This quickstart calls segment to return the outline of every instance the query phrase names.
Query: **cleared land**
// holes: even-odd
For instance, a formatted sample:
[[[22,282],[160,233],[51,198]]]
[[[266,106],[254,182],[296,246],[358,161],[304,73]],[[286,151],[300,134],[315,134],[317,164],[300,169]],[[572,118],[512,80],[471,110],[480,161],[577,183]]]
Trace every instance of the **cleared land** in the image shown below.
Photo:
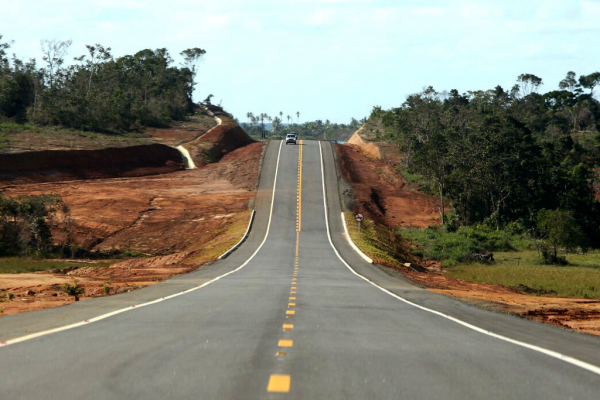
[[[156,283],[174,275],[189,272],[216,258],[240,239],[246,228],[250,215],[249,206],[255,195],[264,143],[239,142],[243,132],[236,131],[234,121],[222,115],[225,123],[203,140],[199,139],[216,124],[213,118],[200,116],[201,125],[188,122],[185,129],[180,126],[168,129],[152,131],[153,140],[167,142],[171,145],[192,141],[204,151],[197,152],[199,168],[149,176],[62,181],[22,184],[4,183],[0,188],[7,196],[58,193],[70,208],[74,245],[89,250],[109,251],[120,250],[146,256],[123,261],[111,260],[109,266],[88,265],[63,273],[59,267],[47,265],[57,271],[0,275],[0,289],[14,294],[14,300],[0,302],[0,313],[6,314],[56,306],[73,302],[72,298],[64,294],[61,286],[76,279],[87,290],[83,299],[121,292]],[[205,150],[219,147],[219,157],[208,164],[201,158]],[[64,243],[63,221],[57,221],[54,231],[54,241]],[[28,260],[20,260],[22,266],[13,272],[24,270]],[[40,269],[44,262],[40,262],[32,269]],[[26,295],[29,290],[36,293]],[[81,266],[71,263],[67,266]]]

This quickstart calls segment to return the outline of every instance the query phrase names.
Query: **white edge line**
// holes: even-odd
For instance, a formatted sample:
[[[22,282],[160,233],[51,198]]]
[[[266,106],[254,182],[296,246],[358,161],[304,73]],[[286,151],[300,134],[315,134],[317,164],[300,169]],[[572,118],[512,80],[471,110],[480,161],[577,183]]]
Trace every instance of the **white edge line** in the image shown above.
[[[75,328],[105,319],[135,309],[148,306],[168,300],[200,289],[223,278],[240,270],[244,267],[253,259],[263,246],[267,239],[269,232],[272,219],[272,214],[274,205],[276,185],[277,181],[279,163],[282,145],[283,142],[280,142],[276,166],[275,175],[272,192],[272,198],[270,207],[269,218],[266,232],[262,242],[253,254],[239,267],[233,270],[204,283],[204,284],[188,289],[187,290],[147,302],[127,307],[104,314],[79,322],[60,327],[38,332],[4,341],[0,341],[0,347],[4,347],[10,345],[22,342],[43,336]]]
[[[367,262],[371,264],[373,264],[373,260],[361,251],[354,243],[349,233],[346,222],[344,212],[341,212],[341,217],[345,233],[345,236],[348,242],[353,249]]]
[[[326,229],[330,245],[341,262],[355,275],[391,296],[407,304],[433,314],[440,316],[470,329],[488,336],[526,348],[568,363],[596,374],[600,375],[600,367],[563,354],[558,352],[520,341],[489,331],[451,316],[417,304],[410,301],[378,285],[355,271],[341,256],[332,241],[328,221],[327,204],[323,163],[323,155],[321,145],[319,141],[319,147],[321,158],[321,165],[324,205]]]
[[[220,260],[227,257],[228,256],[240,246],[247,238],[249,234],[255,215],[255,210],[252,210],[251,216],[245,233],[241,239],[235,245],[220,256],[217,258]]]

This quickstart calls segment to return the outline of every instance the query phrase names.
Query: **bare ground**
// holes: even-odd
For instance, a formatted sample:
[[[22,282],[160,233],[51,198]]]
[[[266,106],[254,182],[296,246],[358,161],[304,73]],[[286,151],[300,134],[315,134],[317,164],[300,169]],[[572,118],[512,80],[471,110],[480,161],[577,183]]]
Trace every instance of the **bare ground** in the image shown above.
[[[70,208],[74,244],[90,250],[132,250],[149,256],[116,262],[107,268],[84,267],[66,273],[50,272],[0,275],[0,290],[12,293],[16,297],[11,301],[0,299],[0,316],[67,304],[75,300],[62,292],[62,285],[76,281],[87,290],[81,300],[130,290],[153,284],[175,275],[192,271],[208,261],[213,260],[239,240],[248,223],[250,212],[248,208],[250,201],[255,196],[261,161],[265,143],[257,142],[237,148],[229,147],[220,160],[197,169],[149,176],[25,184],[20,185],[6,184],[0,188],[7,196],[26,194],[58,193]],[[158,129],[151,134],[170,142],[189,141],[199,137],[199,128],[187,130],[167,129],[161,133]],[[54,238],[57,243],[65,242],[64,228],[65,220],[57,221]],[[226,132],[219,139],[227,141]]]

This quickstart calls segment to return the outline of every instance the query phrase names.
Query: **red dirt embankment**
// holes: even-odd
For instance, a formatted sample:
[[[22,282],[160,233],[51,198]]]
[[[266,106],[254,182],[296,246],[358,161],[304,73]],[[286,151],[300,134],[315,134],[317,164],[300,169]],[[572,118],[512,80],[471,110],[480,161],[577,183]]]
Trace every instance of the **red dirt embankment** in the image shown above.
[[[211,129],[206,133],[198,138],[190,142],[183,145],[189,152],[197,166],[201,166],[218,161],[226,154],[236,149],[250,144],[254,142],[240,126],[232,119],[224,115],[218,115],[222,122],[221,124]]]
[[[31,274],[5,274],[0,277],[0,290],[7,290],[15,295],[15,300],[0,303],[3,315],[67,304],[74,300],[62,292],[61,285],[76,278],[86,290],[84,298],[116,293],[156,283],[171,276],[192,271],[204,263],[216,259],[227,240],[240,240],[227,229],[231,226],[246,226],[249,217],[248,204],[255,195],[265,142],[253,142],[242,130],[230,125],[213,131],[202,140],[201,132],[186,131],[188,136],[201,137],[192,142],[204,149],[218,148],[218,162],[201,164],[200,168],[143,176],[20,184],[0,182],[0,188],[6,196],[33,195],[52,193],[59,194],[70,209],[73,244],[91,250],[131,250],[154,256],[119,262],[107,268],[81,268],[67,273],[51,272]],[[53,230],[55,244],[66,243],[64,221],[58,221]],[[152,137],[161,138],[161,130],[153,130]],[[165,129],[166,140],[171,140],[172,132]],[[81,176],[72,172],[70,176]]]
[[[353,211],[362,213],[368,218],[391,227],[426,227],[439,223],[438,202],[436,198],[418,192],[412,188],[396,168],[396,164],[383,159],[376,159],[369,157],[356,145],[341,145],[336,145],[340,168],[343,176],[352,186],[353,196],[355,203]]]
[[[13,154],[0,154],[0,183],[19,184],[37,182],[50,182],[106,178],[144,176],[172,172],[185,169],[185,163],[179,151],[168,146],[160,144],[152,144],[119,148],[110,148],[94,150],[50,150],[26,152]]]

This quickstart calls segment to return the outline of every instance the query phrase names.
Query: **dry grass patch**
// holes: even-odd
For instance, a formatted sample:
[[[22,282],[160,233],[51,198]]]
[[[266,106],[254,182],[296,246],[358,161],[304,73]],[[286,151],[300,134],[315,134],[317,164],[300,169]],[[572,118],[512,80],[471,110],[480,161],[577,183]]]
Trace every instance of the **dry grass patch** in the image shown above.
[[[186,264],[194,264],[217,260],[219,256],[223,254],[241,240],[248,226],[252,211],[249,210],[237,213],[230,218],[228,223],[222,226],[216,230],[210,233],[212,238],[200,246],[194,245],[189,249],[196,253],[185,261]]]
[[[397,268],[405,268],[404,263],[412,258],[407,254],[401,238],[393,229],[368,219],[364,219],[359,232],[353,213],[345,211],[344,215],[350,236],[352,240],[357,247],[377,264]]]

